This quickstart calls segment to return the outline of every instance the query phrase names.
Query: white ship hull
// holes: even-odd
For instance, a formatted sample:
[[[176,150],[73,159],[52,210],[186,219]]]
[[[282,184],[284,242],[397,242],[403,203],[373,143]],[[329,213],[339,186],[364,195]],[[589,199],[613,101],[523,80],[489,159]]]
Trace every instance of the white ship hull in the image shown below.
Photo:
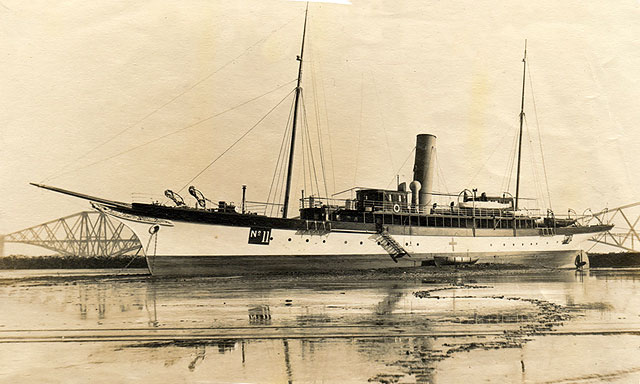
[[[433,200],[433,190],[436,136],[428,134],[416,135],[415,157],[412,180],[408,185],[411,192],[411,204],[405,183],[399,183],[397,190],[370,188],[353,188],[356,198],[342,199],[310,196],[301,200],[300,219],[288,219],[299,99],[301,95],[301,81],[305,32],[297,60],[299,64],[290,133],[289,160],[278,172],[286,170],[286,178],[283,182],[284,194],[281,218],[252,214],[245,212],[244,196],[241,213],[231,204],[220,200],[217,207],[207,207],[207,198],[192,185],[188,190],[198,203],[196,207],[188,207],[182,197],[168,189],[164,194],[176,204],[169,206],[156,203],[124,203],[39,184],[33,184],[39,187],[92,201],[94,207],[124,222],[139,237],[151,272],[155,275],[218,275],[288,270],[339,269],[354,269],[420,265],[438,258],[477,259],[479,263],[506,263],[553,267],[573,267],[580,250],[580,243],[600,232],[608,230],[613,226],[602,224],[579,227],[574,218],[556,218],[550,210],[544,216],[519,210],[520,162],[524,108],[524,81],[515,197],[505,192],[496,198],[465,189],[447,205],[439,206]],[[526,48],[524,63],[526,70]]]
[[[379,243],[379,234],[374,232],[339,231],[313,228],[309,230],[271,229],[260,244],[250,244],[251,227],[206,224],[176,221],[156,221],[152,219],[128,218],[110,213],[132,229],[140,240],[151,272],[155,275],[227,275],[295,270],[320,270],[386,268],[417,266],[438,256],[460,256],[478,258],[478,263],[505,263],[549,267],[574,268],[574,261],[580,250],[580,243],[594,234],[538,236],[506,236],[511,231],[477,230],[475,237],[467,231],[451,229],[433,228],[430,234],[394,234],[392,230],[390,235],[410,255],[398,259],[398,263],[394,263],[389,254]]]

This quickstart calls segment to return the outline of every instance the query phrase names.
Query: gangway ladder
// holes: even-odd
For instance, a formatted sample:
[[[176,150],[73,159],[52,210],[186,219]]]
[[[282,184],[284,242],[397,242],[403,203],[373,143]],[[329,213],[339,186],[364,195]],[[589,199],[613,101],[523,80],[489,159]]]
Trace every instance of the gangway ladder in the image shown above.
[[[410,254],[397,242],[393,239],[386,229],[384,229],[379,231],[376,240],[379,245],[387,252],[395,263],[398,263],[397,259],[401,258],[405,256],[410,256]]]

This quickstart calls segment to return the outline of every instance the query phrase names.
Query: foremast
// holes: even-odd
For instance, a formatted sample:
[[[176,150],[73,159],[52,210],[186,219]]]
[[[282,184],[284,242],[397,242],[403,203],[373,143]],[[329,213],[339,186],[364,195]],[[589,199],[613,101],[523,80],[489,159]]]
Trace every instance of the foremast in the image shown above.
[[[283,218],[287,218],[290,196],[290,192],[294,154],[298,110],[300,95],[302,90],[301,87],[302,71],[304,47],[306,31],[308,8],[308,2],[305,11],[305,16],[302,39],[300,55],[297,58],[299,65],[296,89],[295,90],[295,96],[293,118],[289,157],[287,171],[287,176],[285,194],[283,208]]]

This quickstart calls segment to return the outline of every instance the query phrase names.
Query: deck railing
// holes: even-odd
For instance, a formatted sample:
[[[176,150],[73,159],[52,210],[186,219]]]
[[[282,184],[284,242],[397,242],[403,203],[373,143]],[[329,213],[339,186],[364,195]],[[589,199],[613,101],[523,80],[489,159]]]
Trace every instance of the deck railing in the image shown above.
[[[557,215],[537,209],[521,209],[515,212],[509,209],[463,207],[447,205],[430,205],[426,207],[421,207],[401,202],[385,201],[374,201],[368,200],[360,201],[352,199],[338,199],[310,196],[299,200],[301,209],[312,208],[326,208],[330,211],[347,210],[360,211],[363,222],[373,222],[377,220],[370,215],[377,217],[382,216],[383,221],[394,221],[388,215],[408,217],[418,216],[422,217],[426,216],[440,218],[436,223],[441,223],[443,227],[447,226],[447,220],[475,219],[477,229],[492,227],[496,228],[503,227],[503,223],[516,221],[517,228],[547,228],[555,226],[555,220],[550,221],[547,219],[576,219],[576,215]]]
[[[280,217],[282,214],[283,204],[275,203],[262,202],[250,201],[246,201],[244,207],[245,213],[255,213],[267,216],[274,217]]]
[[[477,208],[440,205],[430,205],[425,207],[421,207],[401,202],[381,201],[375,201],[369,200],[359,201],[352,199],[339,199],[311,196],[300,199],[300,209],[313,208],[320,208],[324,207],[332,209],[361,210],[365,212],[407,214],[458,216],[496,217],[509,218],[514,218],[514,211],[510,210],[494,208]],[[545,217],[541,210],[535,209],[521,209],[515,213],[515,217],[533,217],[540,218]]]

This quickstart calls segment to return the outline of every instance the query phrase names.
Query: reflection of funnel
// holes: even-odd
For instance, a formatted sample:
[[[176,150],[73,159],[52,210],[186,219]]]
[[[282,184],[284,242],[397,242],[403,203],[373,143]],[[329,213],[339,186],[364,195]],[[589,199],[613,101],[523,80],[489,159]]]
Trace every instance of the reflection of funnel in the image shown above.
[[[414,166],[414,180],[419,182],[421,186],[418,196],[418,203],[421,211],[431,203],[432,197],[433,171],[435,160],[435,152],[436,138],[434,135],[426,134],[417,135],[416,144],[416,152]]]
[[[375,315],[391,315],[396,307],[397,303],[405,296],[404,293],[405,292],[393,290],[388,292],[386,297],[376,305],[375,310]]]

